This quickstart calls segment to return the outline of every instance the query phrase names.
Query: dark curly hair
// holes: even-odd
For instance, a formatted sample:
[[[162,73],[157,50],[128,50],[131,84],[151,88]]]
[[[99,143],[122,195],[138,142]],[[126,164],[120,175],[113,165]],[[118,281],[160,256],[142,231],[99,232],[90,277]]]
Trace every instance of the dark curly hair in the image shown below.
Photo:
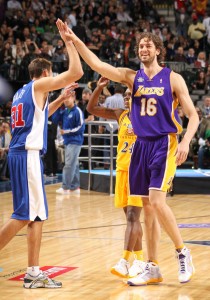
[[[139,54],[139,44],[142,39],[147,38],[148,40],[153,42],[156,48],[160,50],[160,54],[157,56],[157,60],[159,64],[163,61],[163,59],[165,56],[166,51],[164,47],[163,43],[159,36],[156,35],[150,32],[142,32],[144,33],[140,33],[139,37],[137,38],[136,43],[135,51],[138,58],[140,59]]]

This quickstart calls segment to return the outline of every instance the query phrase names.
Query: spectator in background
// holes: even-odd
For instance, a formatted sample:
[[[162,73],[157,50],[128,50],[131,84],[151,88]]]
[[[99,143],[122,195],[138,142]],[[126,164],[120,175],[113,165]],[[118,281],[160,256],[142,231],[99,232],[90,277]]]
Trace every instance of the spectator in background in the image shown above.
[[[115,6],[111,4],[108,8],[108,15],[110,18],[111,22],[115,21],[117,17],[116,11],[116,7]]]
[[[128,12],[124,10],[124,8],[122,5],[118,7],[117,12],[117,20],[120,24],[121,22],[121,25],[125,24],[129,22],[133,22],[132,18],[130,17]]]
[[[187,63],[191,65],[194,65],[195,62],[197,57],[195,55],[195,50],[193,48],[189,48],[187,52],[186,59],[187,59]]]
[[[89,29],[91,30],[96,29],[100,27],[100,24],[99,15],[94,15],[92,20],[90,22],[88,26]]]
[[[22,10],[22,7],[19,1],[15,0],[9,0],[7,3],[7,9],[10,10]]]
[[[207,40],[209,44],[210,42],[210,11],[207,12],[206,11],[203,19],[203,24],[206,30],[207,36]]]
[[[72,12],[68,15],[69,24],[68,25],[71,29],[75,26],[77,25],[76,12],[77,11],[72,10],[74,11],[70,11]]]
[[[190,143],[189,157],[194,158],[194,156],[198,154],[198,151],[202,142],[202,138],[200,138],[200,135],[201,123],[203,119],[203,114],[200,108],[199,107],[195,107],[196,110],[198,114],[199,118],[199,124],[198,129],[195,134],[193,138]],[[196,164],[197,166],[197,161]]]
[[[51,52],[50,47],[51,46],[47,44],[45,45],[41,48],[40,55],[40,57],[44,58],[50,61],[52,60]]]
[[[207,94],[210,90],[210,63],[207,68],[207,71],[205,77],[205,90]]]
[[[202,112],[204,117],[209,119],[210,117],[210,95],[206,95],[203,99],[203,102],[199,107]]]
[[[210,140],[210,112],[209,114],[203,117],[200,122],[199,129],[199,138],[198,142],[200,147],[199,146],[198,155],[198,168],[204,169],[204,158],[210,158],[209,144]],[[208,100],[204,99],[209,102],[210,105],[210,96]]]
[[[176,39],[173,37],[172,36],[168,42],[167,41],[166,50],[166,55],[165,57],[166,61],[172,61],[174,60],[175,52],[174,46],[175,42],[174,40]]]
[[[64,166],[65,158],[64,159],[65,155],[64,146],[63,141],[64,143],[63,136],[61,134],[61,129],[59,125],[57,127],[57,132],[55,141],[57,156],[56,154],[57,158],[57,169],[58,173],[62,172],[62,170]]]
[[[203,169],[205,168],[204,161],[205,158],[209,160],[210,162],[210,137],[207,137],[205,140],[205,144],[199,148],[198,153],[198,167],[199,169]]]
[[[145,1],[145,11],[144,11],[146,16],[146,20],[150,21],[152,23],[159,23],[159,16],[157,11],[153,5],[154,4],[150,1]]]
[[[0,0],[0,23],[1,25],[3,21],[5,16],[5,8],[6,10],[5,1],[4,0]]]
[[[204,69],[208,66],[208,62],[206,58],[206,55],[205,51],[201,51],[200,53],[199,51],[197,58],[194,63],[195,67],[199,68],[203,68]]]
[[[204,90],[205,88],[205,83],[206,85],[205,78],[205,72],[202,70],[201,70],[197,73],[196,80],[192,83],[192,87],[193,89]]]
[[[79,20],[76,25],[73,26],[72,29],[77,36],[79,36],[80,39],[85,43],[87,43],[88,39],[85,26],[84,25],[82,21],[80,20]]]
[[[176,18],[176,25],[177,33],[185,38],[187,38],[187,33],[189,25],[189,17],[186,11],[185,7],[181,7],[180,10],[177,11]]]
[[[189,40],[185,38],[182,36],[178,36],[176,39],[174,47],[175,47],[175,51],[176,49],[177,51],[178,47],[182,47],[185,53],[187,53],[185,52],[189,49],[190,45]]]
[[[3,78],[10,79],[10,69],[12,62],[13,59],[12,52],[11,44],[9,42],[5,42],[3,48],[0,52],[0,74],[5,77]]]
[[[56,193],[65,195],[74,194],[80,194],[80,181],[79,166],[79,162],[78,158],[80,153],[83,142],[83,136],[85,128],[84,116],[82,112],[75,103],[76,98],[74,88],[78,87],[78,83],[70,86],[68,88],[64,89],[63,94],[65,98],[64,102],[65,108],[60,108],[52,117],[53,122],[57,124],[60,122],[62,128],[60,132],[63,136],[65,149],[65,164],[63,168],[63,174],[62,187],[56,190]]]
[[[201,50],[202,52],[202,48],[200,44],[199,40],[194,40],[192,44],[191,43],[191,47],[194,49],[195,53],[196,58]]]
[[[57,125],[52,122],[52,117],[49,117],[48,120],[48,125],[47,132],[48,130],[47,137],[47,151],[45,155],[44,156],[44,174],[49,177],[53,178],[56,177],[57,169],[57,152],[55,144],[55,142],[57,135]],[[58,97],[60,93],[59,91],[54,91],[50,93],[49,98],[49,103],[50,103]]]
[[[7,118],[11,116],[11,110],[12,104],[12,100],[8,100],[5,104],[4,106],[3,113],[2,113],[4,118]]]
[[[65,63],[67,60],[67,58],[64,52],[64,47],[62,46],[57,46],[55,49],[55,51],[52,56],[53,68],[53,72],[60,74],[61,73],[65,70],[65,66],[64,68]]]
[[[30,78],[29,73],[27,68],[30,63],[33,59],[37,58],[38,56],[36,49],[36,47],[32,41],[31,43],[27,48],[28,52],[23,58],[20,67],[19,80],[26,80],[24,81],[30,80]]]
[[[77,106],[80,108],[84,115],[85,123],[86,124],[85,127],[84,133],[88,134],[88,128],[87,123],[90,121],[94,121],[94,116],[90,114],[87,110],[87,105],[89,100],[92,93],[92,90],[88,88],[84,88],[82,92],[82,99],[78,101]],[[81,157],[87,157],[88,159],[88,148],[82,148],[80,154]],[[86,161],[82,161],[82,163],[81,164],[84,169],[88,169],[88,162],[86,158]],[[83,145],[88,145],[88,138],[86,135],[84,138]],[[94,128],[93,129],[94,131]]]
[[[206,32],[204,25],[198,20],[198,16],[194,13],[192,13],[191,18],[191,22],[188,28],[188,35],[192,42],[195,40],[198,40],[200,43],[201,48],[203,49],[203,42],[204,36]]]
[[[22,61],[22,60],[26,53],[23,47],[23,44],[19,38],[17,38],[15,44],[12,45],[12,54],[14,61],[17,65],[20,65]]]
[[[183,47],[179,46],[177,50],[173,60],[177,62],[180,62],[187,63],[187,59],[184,53],[184,51]]]
[[[198,16],[203,17],[206,11],[207,4],[208,0],[191,0],[193,10],[196,12]]]
[[[6,121],[4,121],[0,123],[0,181],[7,181],[9,180],[8,175],[8,162],[7,158],[9,147],[9,145],[11,138],[10,132],[9,125]]]
[[[41,1],[37,0],[33,0],[32,2],[31,0],[31,7],[32,11],[36,11],[34,12],[40,11],[44,9],[44,7]]]
[[[205,13],[203,21],[203,25],[204,25],[206,32],[206,42],[205,40],[206,45],[204,46],[206,46],[206,50],[208,55],[206,56],[209,56],[210,54],[210,9],[209,11]]]

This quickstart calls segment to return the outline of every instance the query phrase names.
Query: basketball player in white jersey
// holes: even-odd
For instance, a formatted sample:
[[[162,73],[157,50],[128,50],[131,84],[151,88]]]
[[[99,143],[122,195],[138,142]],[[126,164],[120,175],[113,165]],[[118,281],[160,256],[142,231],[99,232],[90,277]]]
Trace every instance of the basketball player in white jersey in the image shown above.
[[[67,25],[63,23],[59,19],[56,23],[61,37],[65,44],[69,57],[69,69],[55,77],[52,77],[52,63],[42,58],[38,58],[32,61],[29,65],[29,73],[32,80],[16,92],[13,99],[11,114],[11,132],[12,136],[8,158],[11,180],[14,211],[9,221],[0,229],[0,251],[17,233],[17,232],[27,225],[28,261],[28,266],[23,285],[26,288],[60,288],[62,283],[51,279],[39,269],[39,255],[41,242],[43,222],[48,218],[48,210],[46,197],[44,187],[43,172],[43,168],[40,155],[46,152],[47,138],[47,119],[63,102],[68,96],[69,90],[68,90],[48,106],[48,92],[66,87],[71,83],[81,78],[83,72],[80,60],[77,52],[72,42],[66,37]],[[74,85],[70,89],[74,89]]]

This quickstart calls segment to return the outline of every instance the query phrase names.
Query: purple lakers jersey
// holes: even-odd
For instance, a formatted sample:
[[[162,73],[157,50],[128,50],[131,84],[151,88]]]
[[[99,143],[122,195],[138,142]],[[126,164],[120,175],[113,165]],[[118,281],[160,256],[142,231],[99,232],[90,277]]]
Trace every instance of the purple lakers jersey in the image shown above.
[[[138,137],[145,138],[149,138],[167,135],[171,133],[180,134],[182,131],[182,127],[179,122],[178,111],[177,113],[178,99],[173,98],[170,82],[170,76],[171,70],[167,68],[164,68],[150,80],[146,74],[145,74],[143,69],[139,70],[136,75],[134,82],[132,94],[132,105],[131,114],[130,114],[134,132]]]
[[[48,100],[46,103],[42,111],[37,104],[34,95],[34,83],[35,82],[31,81],[16,92],[14,96],[11,111],[11,133],[12,137],[10,145],[10,149],[29,150],[39,150],[43,153],[45,153],[47,149],[47,132],[48,110]]]

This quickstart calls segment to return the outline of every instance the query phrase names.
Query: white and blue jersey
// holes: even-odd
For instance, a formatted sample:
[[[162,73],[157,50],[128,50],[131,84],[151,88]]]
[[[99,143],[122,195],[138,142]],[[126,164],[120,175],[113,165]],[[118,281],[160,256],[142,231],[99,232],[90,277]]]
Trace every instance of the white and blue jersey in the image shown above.
[[[44,188],[43,171],[43,167],[41,158],[41,154],[46,152],[47,148],[47,132],[48,110],[48,100],[46,100],[43,110],[38,107],[34,94],[34,82],[32,81],[20,88],[14,96],[11,111],[11,133],[12,137],[9,149],[8,162],[10,173],[13,197],[13,201],[14,211],[12,215],[12,218],[20,220],[41,221],[48,219],[48,210],[46,196]]]
[[[11,112],[11,131],[12,137],[10,145],[10,149],[29,150],[39,150],[43,153],[45,153],[47,149],[47,132],[48,110],[48,100],[46,103],[42,111],[37,104],[34,95],[34,82],[32,81],[25,85],[14,94]]]

